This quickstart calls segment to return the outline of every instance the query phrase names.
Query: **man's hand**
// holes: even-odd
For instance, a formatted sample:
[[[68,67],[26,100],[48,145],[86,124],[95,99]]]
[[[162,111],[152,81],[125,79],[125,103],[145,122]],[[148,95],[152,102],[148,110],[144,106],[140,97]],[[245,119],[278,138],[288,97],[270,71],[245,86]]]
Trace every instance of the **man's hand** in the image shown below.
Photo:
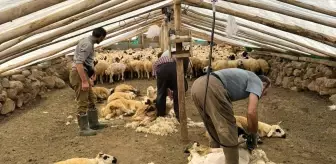
[[[167,89],[168,95],[168,96],[172,101],[173,97],[173,94],[171,90],[169,89]]]
[[[94,86],[94,80],[90,78],[89,83],[90,81],[90,86]]]
[[[84,81],[83,83],[82,81],[82,89],[83,91],[87,91],[89,89],[89,85],[88,81]]]
[[[96,74],[92,74],[94,75],[90,78],[94,81],[96,80]]]

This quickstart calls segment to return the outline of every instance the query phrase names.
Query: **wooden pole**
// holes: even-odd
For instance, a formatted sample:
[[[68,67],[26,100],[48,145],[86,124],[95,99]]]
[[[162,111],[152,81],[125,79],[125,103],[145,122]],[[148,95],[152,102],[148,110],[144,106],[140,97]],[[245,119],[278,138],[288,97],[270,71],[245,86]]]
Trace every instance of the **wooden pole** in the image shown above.
[[[219,12],[239,17],[245,19],[271,27],[284,31],[285,31],[305,37],[312,39],[331,46],[334,46],[336,42],[336,37],[334,36],[328,35],[307,29],[304,28],[296,25],[290,24],[283,22],[274,21],[274,20],[256,16],[247,12],[243,12],[236,10],[230,8],[224,5],[226,3],[224,2],[220,1],[216,3],[218,4],[222,4],[216,6],[216,10]],[[185,0],[185,1],[188,5],[205,8],[206,9],[212,9],[212,6],[210,1],[197,0]]]
[[[275,37],[300,46],[304,47],[307,51],[301,50],[302,51],[316,55],[324,56],[324,54],[328,55],[329,56],[336,56],[323,50],[319,49],[312,45],[306,44],[303,43],[289,37],[287,37],[284,35],[279,35],[274,33],[274,32],[267,29],[255,27],[250,25],[249,24],[240,22],[237,19],[237,25],[242,26],[238,28],[242,28],[248,30],[250,29],[267,35]],[[200,13],[195,11],[191,9],[189,9],[187,15],[195,18],[196,19],[201,19],[210,18],[206,20],[212,19],[212,17],[205,14]],[[226,19],[216,17],[217,21],[220,24],[224,24],[222,25],[226,27],[226,24],[221,23],[220,21],[228,22],[227,21]]]
[[[335,17],[336,17],[336,11],[334,10],[328,10],[322,7],[308,4],[303,2],[301,2],[298,0],[276,0],[284,3],[286,3],[297,6],[303,8],[314,11],[325,14]]]
[[[141,47],[143,50],[146,46],[146,44],[144,38],[144,34],[141,34]]]
[[[54,11],[43,17],[34,19],[35,20],[24,23],[20,26],[12,27],[14,28],[2,29],[0,32],[0,44],[20,36],[31,32],[63,19],[91,8],[108,1],[109,0],[84,0],[76,2],[77,1],[70,5],[67,5],[59,9]]]
[[[161,26],[160,35],[160,47],[162,52],[164,52],[164,25],[162,22]]]
[[[268,1],[260,1],[242,0],[225,0],[229,2],[238,4],[252,7],[266,10],[278,13],[285,15],[294,17],[300,19],[308,21],[313,22],[331,27],[336,28],[336,22],[335,18],[329,17],[322,17],[318,15],[310,14],[309,13],[298,10],[292,10],[289,8],[281,7],[281,2],[279,5],[275,5],[272,3],[264,3]],[[292,1],[294,0],[289,0]]]
[[[187,117],[185,107],[185,81],[184,76],[185,78],[184,71],[183,58],[176,56],[176,66],[177,76],[178,94],[179,114],[181,133],[181,138],[183,142],[188,142],[188,134],[187,121]],[[175,31],[181,31],[181,0],[175,0],[174,7],[174,15]],[[176,43],[176,51],[177,53],[182,51],[182,43]]]
[[[0,24],[5,24],[3,23],[9,22],[20,17],[24,16],[39,10],[43,9],[61,2],[66,1],[64,0],[30,0],[28,1],[23,2],[25,3],[20,3],[14,6],[0,10]]]

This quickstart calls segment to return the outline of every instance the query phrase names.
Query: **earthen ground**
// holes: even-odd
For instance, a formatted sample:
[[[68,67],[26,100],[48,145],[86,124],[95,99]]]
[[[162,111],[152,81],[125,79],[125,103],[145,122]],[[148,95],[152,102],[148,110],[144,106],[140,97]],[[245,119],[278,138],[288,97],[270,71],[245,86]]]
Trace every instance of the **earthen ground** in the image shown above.
[[[77,124],[73,123],[66,125],[68,115],[75,116],[76,107],[73,91],[68,87],[61,90],[55,90],[47,93],[45,98],[35,101],[21,110],[17,110],[8,116],[0,116],[0,164],[45,164],[76,157],[94,157],[100,151],[116,156],[121,164],[146,164],[150,162],[157,164],[187,164],[187,155],[183,153],[185,145],[180,142],[180,133],[176,133],[170,136],[158,136],[140,133],[122,126],[116,127],[110,127],[99,132],[97,136],[87,137],[81,137],[77,135],[78,131]],[[301,93],[279,88],[271,88],[267,97],[263,98],[258,110],[259,120],[272,124],[282,121],[281,125],[288,134],[286,139],[264,139],[264,144],[260,145],[271,160],[277,163],[310,164],[327,164],[336,163],[336,111],[329,111],[327,106],[331,105],[325,97],[320,97],[315,93],[301,92]],[[188,89],[186,101],[187,116],[196,122],[201,120],[190,96],[190,91]],[[191,128],[189,132],[190,141],[198,141],[203,144],[207,144],[207,140],[203,135],[205,129],[197,128]],[[124,82],[137,87],[143,94],[149,85],[155,85],[155,81],[138,80]],[[234,110],[237,115],[246,115],[247,100],[234,102]],[[193,82],[189,81],[189,88]],[[112,87],[116,85],[103,85]]]

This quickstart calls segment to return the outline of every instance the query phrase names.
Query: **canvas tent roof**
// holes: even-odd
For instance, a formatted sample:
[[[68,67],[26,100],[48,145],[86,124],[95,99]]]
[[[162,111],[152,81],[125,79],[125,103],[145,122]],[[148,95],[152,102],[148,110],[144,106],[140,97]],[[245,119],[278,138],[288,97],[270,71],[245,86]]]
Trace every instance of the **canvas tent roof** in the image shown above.
[[[17,13],[12,15],[6,15],[9,20],[11,16],[13,21],[7,21],[0,16],[0,56],[0,73],[34,62],[40,61],[64,55],[74,49],[77,42],[80,38],[90,34],[90,30],[102,26],[107,29],[109,34],[112,38],[106,40],[98,46],[110,45],[123,39],[132,38],[140,32],[144,33],[146,30],[142,28],[149,21],[162,20],[160,8],[174,4],[173,0],[94,0],[71,0],[43,1],[23,0],[17,1],[0,0],[0,13]],[[264,48],[284,52],[289,51],[298,53],[302,55],[336,58],[336,1],[331,0],[228,0],[216,2],[216,30],[215,39],[230,44],[259,48]],[[211,0],[182,0],[182,23],[184,27],[193,31],[193,37],[207,39],[210,35],[210,22],[212,17]],[[234,16],[238,26],[238,35],[229,38],[225,32],[229,15]],[[19,12],[14,10],[23,5],[30,7],[30,11],[23,10]],[[119,26],[130,22],[128,31]],[[47,43],[51,44],[29,52],[33,48]],[[44,3],[35,7],[31,3]],[[26,12],[26,15],[16,18]],[[117,35],[123,30],[123,35]],[[61,42],[53,44],[56,40]],[[195,19],[200,20],[195,23]]]

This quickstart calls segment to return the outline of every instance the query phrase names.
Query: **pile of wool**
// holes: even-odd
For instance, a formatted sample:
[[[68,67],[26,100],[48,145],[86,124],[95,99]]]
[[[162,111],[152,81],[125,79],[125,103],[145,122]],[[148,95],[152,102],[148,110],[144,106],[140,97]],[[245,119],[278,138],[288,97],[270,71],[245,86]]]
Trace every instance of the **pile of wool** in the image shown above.
[[[136,130],[136,132],[140,132],[158,135],[162,136],[166,136],[170,134],[175,133],[179,130],[177,130],[177,125],[179,125],[178,121],[175,118],[159,117],[155,120],[143,126],[139,126],[140,124],[139,122],[135,122],[127,123],[125,127],[130,127]]]

